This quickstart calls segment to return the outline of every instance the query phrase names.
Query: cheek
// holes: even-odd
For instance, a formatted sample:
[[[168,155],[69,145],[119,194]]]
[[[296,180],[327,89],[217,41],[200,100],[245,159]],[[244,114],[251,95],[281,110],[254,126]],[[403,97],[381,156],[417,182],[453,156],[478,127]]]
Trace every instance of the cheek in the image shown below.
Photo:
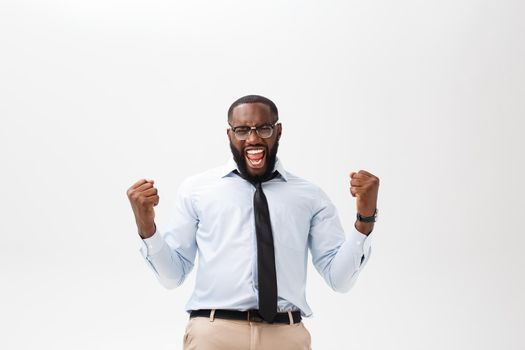
[[[230,139],[230,142],[234,149],[238,152],[242,154],[243,152],[243,143],[236,140],[234,140]]]
[[[269,150],[273,150],[278,142],[279,140],[279,136],[278,136],[274,139],[273,139],[269,142],[267,144]]]
[[[241,147],[240,143],[236,138],[235,136],[230,133],[228,133],[228,138],[231,145],[237,149],[240,149]]]

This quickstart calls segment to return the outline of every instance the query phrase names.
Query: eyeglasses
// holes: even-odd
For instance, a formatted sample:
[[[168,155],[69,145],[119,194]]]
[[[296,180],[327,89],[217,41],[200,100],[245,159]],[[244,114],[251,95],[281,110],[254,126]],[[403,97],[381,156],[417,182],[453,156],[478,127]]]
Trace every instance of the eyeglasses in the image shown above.
[[[257,126],[239,126],[230,128],[233,132],[238,140],[242,141],[248,139],[252,131],[255,130],[258,136],[264,139],[271,137],[273,133],[274,128],[278,123],[268,124]]]

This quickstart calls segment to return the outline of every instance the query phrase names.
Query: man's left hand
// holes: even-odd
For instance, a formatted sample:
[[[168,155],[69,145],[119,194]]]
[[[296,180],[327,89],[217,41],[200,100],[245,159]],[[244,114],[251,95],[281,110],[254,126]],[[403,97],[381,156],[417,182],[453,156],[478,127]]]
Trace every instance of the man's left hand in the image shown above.
[[[372,174],[364,170],[360,170],[357,172],[350,172],[350,191],[352,196],[356,198],[356,202],[357,212],[363,216],[374,216],[377,206],[377,202],[379,183],[379,178]],[[366,231],[372,231],[370,229]],[[364,234],[370,233],[368,232]]]

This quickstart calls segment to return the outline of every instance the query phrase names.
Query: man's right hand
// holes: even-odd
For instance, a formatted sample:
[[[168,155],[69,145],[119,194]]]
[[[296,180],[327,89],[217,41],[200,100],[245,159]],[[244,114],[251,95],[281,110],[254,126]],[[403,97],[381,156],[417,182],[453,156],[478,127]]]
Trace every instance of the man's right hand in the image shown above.
[[[154,181],[152,180],[141,179],[131,186],[126,192],[132,207],[139,232],[139,234],[143,239],[151,237],[155,232],[156,228],[154,220],[155,217],[154,206],[158,205],[159,201],[158,191],[154,186]]]

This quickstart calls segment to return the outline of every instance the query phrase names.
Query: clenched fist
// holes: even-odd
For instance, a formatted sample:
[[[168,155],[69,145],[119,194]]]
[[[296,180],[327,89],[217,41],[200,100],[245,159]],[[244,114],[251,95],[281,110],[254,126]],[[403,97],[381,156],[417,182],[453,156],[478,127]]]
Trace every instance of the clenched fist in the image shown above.
[[[379,183],[379,178],[368,172],[360,169],[358,172],[350,172],[350,191],[352,196],[356,198],[356,205],[358,213],[364,216],[373,216],[377,208],[377,202]],[[371,232],[374,223],[364,223],[359,220],[356,224],[356,228],[361,232],[367,234]]]
[[[158,205],[159,201],[158,191],[154,186],[154,181],[142,179],[131,186],[127,191],[127,195],[131,204],[135,217],[140,236],[143,238],[149,238],[154,234],[156,229],[154,221],[155,215],[154,206]]]

